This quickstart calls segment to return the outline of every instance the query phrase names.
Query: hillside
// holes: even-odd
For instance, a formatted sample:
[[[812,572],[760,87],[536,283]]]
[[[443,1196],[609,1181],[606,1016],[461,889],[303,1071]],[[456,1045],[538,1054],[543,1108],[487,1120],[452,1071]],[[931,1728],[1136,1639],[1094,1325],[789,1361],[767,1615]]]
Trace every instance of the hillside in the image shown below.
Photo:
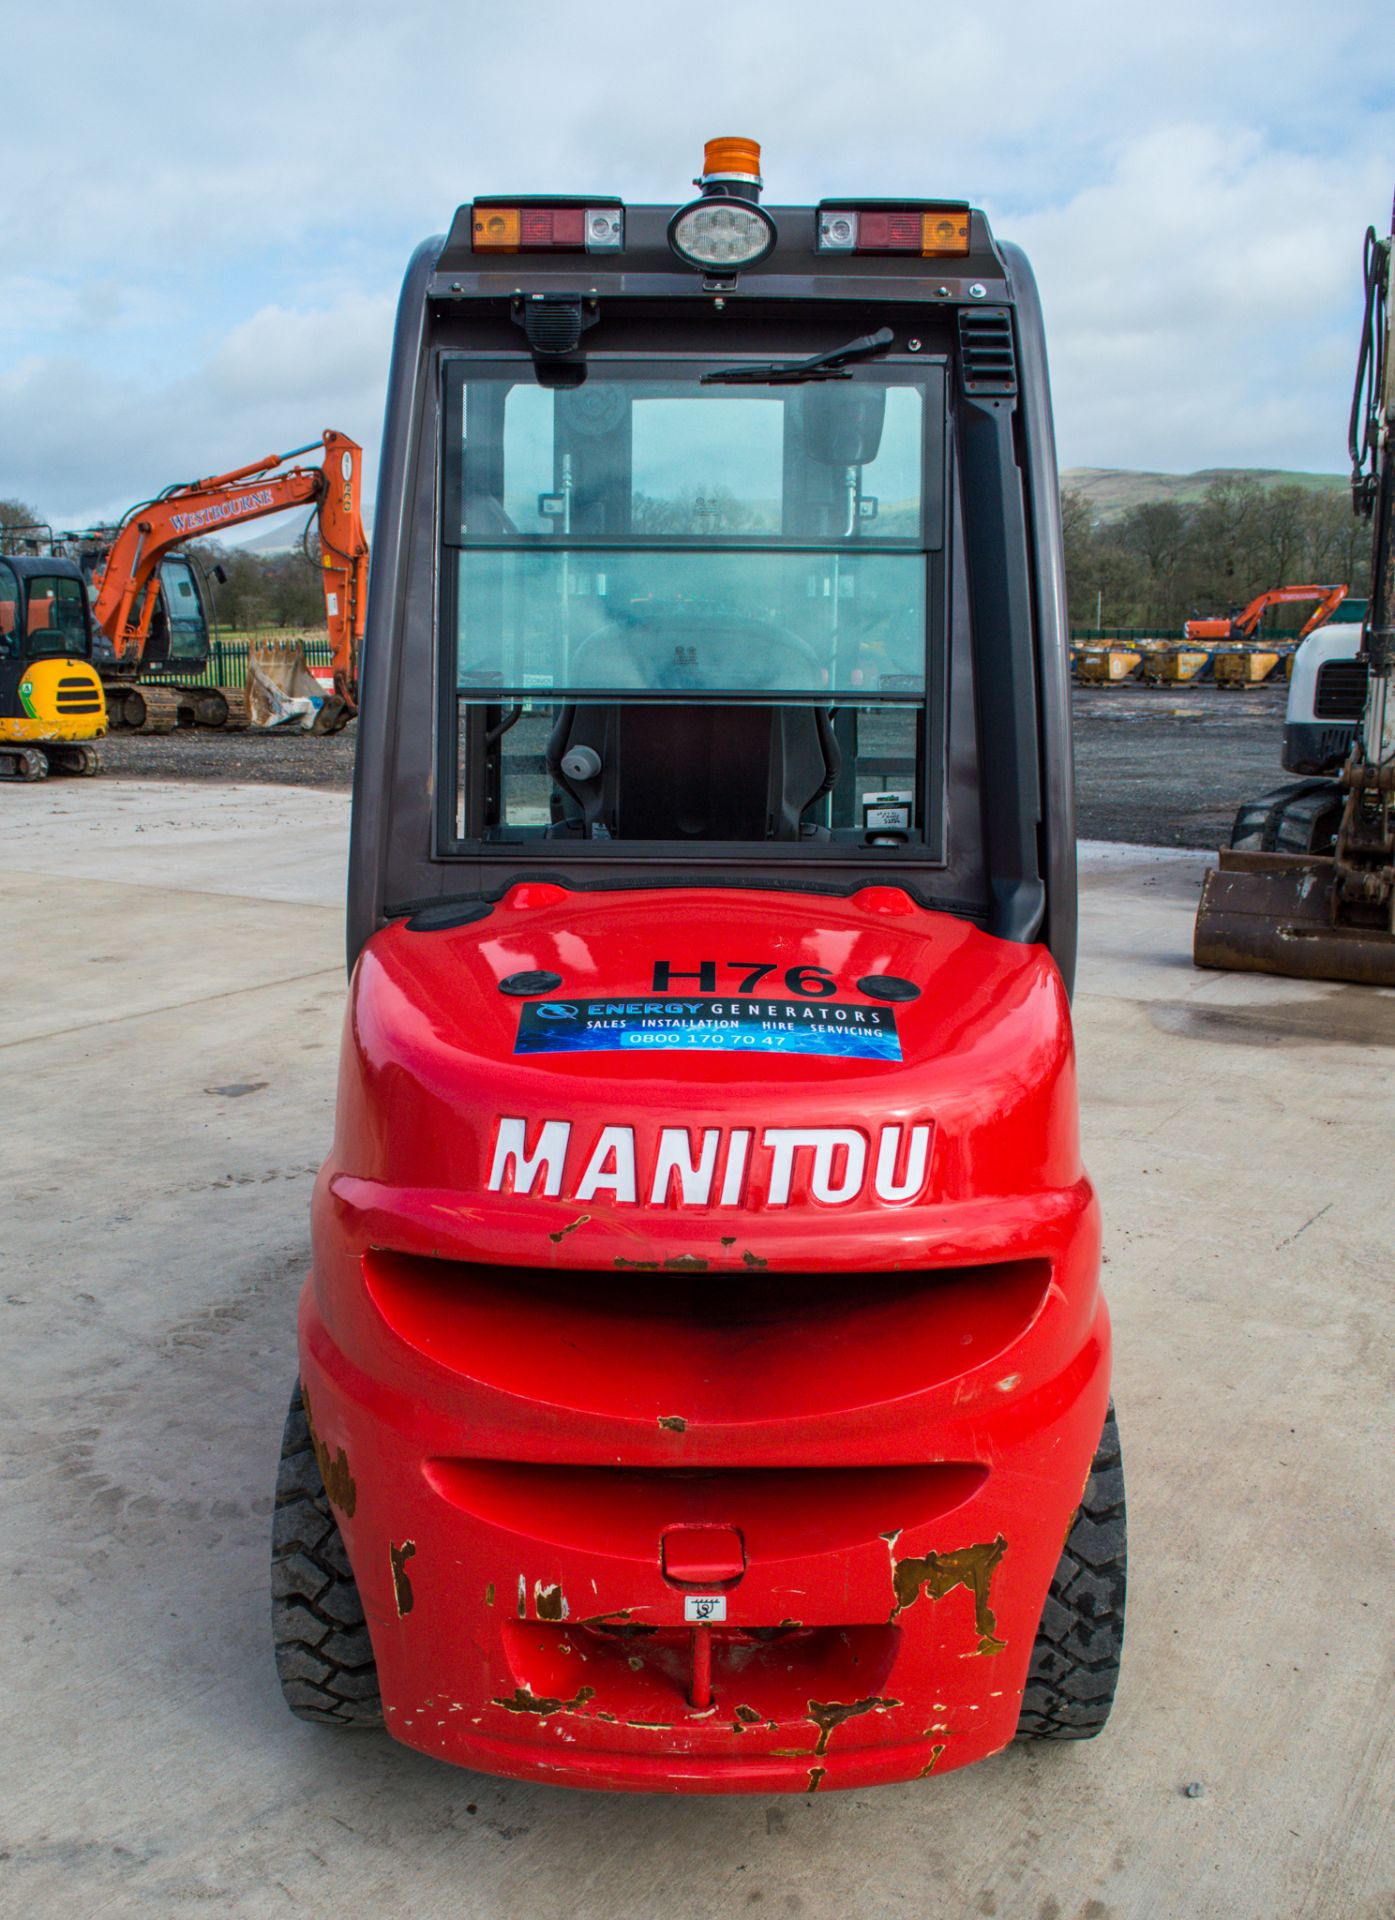
[[[1249,478],[1267,487],[1296,486],[1313,491],[1346,491],[1350,482],[1346,475],[1263,469],[1208,469],[1188,474],[1084,467],[1064,470],[1061,475],[1062,488],[1082,493],[1092,504],[1098,521],[1108,522],[1135,505],[1164,500],[1186,503],[1199,500],[1213,481]]]

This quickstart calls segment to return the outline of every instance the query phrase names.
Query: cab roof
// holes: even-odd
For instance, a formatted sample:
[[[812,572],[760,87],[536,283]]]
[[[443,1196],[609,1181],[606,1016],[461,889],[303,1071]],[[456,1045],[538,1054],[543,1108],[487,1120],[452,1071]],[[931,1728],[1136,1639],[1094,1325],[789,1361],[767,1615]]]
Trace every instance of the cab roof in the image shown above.
[[[55,556],[0,554],[0,561],[14,569],[21,578],[42,577],[64,577],[82,580],[83,576],[80,567],[71,560]]]

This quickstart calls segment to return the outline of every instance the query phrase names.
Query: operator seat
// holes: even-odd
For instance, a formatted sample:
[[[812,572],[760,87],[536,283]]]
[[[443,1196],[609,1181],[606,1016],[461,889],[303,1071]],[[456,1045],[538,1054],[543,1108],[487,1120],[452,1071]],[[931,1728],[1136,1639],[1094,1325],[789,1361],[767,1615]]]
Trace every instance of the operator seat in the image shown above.
[[[827,836],[827,829],[801,830],[801,815],[837,783],[842,759],[826,707],[792,705],[629,702],[617,704],[568,704],[561,709],[546,748],[546,764],[556,786],[569,800],[560,829],[597,837],[597,828],[618,839],[730,841],[794,840]],[[561,763],[578,748],[589,748],[597,764],[588,777]]]

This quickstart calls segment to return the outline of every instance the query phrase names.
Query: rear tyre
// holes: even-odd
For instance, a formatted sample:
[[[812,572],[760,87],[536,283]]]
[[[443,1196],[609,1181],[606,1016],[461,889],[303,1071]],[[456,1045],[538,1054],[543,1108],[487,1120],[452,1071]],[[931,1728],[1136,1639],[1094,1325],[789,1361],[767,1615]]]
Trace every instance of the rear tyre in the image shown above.
[[[1231,836],[1231,847],[1255,851],[1326,855],[1333,853],[1343,810],[1343,791],[1335,779],[1312,777],[1285,785],[1238,809]]]
[[[323,1484],[297,1380],[286,1421],[277,1476],[272,1551],[272,1633],[278,1677],[287,1706],[299,1718],[337,1727],[362,1728],[381,1726],[383,1718],[375,1660],[356,1583]]]
[[[1104,1728],[1112,1707],[1120,1669],[1124,1624],[1126,1577],[1125,1492],[1118,1431],[1111,1402],[1081,1502],[1048,1593],[1032,1655],[1016,1736],[1019,1740],[1092,1738]]]

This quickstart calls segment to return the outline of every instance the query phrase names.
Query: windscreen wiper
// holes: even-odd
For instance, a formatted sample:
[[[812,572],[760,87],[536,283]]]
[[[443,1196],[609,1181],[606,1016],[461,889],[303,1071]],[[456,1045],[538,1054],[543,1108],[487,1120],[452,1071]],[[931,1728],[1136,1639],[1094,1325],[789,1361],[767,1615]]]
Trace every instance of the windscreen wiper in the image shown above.
[[[838,349],[797,361],[734,366],[711,371],[700,376],[700,384],[789,384],[813,380],[850,378],[846,363],[881,355],[893,345],[895,336],[891,329],[884,327],[871,334],[858,338]]]

